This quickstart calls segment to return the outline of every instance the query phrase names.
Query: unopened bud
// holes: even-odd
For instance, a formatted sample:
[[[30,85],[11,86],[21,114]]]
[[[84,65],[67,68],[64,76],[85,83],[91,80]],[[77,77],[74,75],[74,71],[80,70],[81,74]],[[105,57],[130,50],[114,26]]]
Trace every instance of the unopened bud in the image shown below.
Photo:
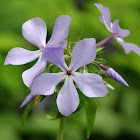
[[[112,68],[105,66],[102,64],[98,64],[104,71],[105,69],[105,71],[108,75],[110,77],[122,84],[128,87],[130,86],[126,83],[126,81],[120,76],[122,75],[120,75]]]
[[[119,82],[127,87],[129,87],[129,86],[126,82],[121,76],[122,75],[120,75],[112,68],[108,68],[108,70],[106,70],[106,74],[107,73],[109,77],[111,77],[115,80]]]

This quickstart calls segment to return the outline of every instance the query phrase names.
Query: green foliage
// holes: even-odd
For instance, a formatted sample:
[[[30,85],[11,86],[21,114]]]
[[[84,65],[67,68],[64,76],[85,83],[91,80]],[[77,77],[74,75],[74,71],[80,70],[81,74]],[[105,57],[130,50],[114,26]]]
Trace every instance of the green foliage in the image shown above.
[[[40,103],[41,102],[46,98],[46,96],[42,95],[41,95]]]
[[[87,123],[87,139],[91,138],[90,137],[91,132],[92,134],[93,126],[95,119],[96,114],[97,106],[93,99],[89,98],[86,98],[85,104],[85,108]]]
[[[22,24],[29,19],[36,17],[39,17],[45,20],[48,30],[48,39],[52,32],[55,18],[60,15],[70,15],[72,19],[70,30],[69,42],[76,42],[81,39],[94,37],[98,42],[110,35],[110,34],[102,23],[100,23],[98,19],[101,14],[94,5],[94,2],[100,2],[111,10],[112,23],[116,18],[120,20],[120,28],[129,29],[131,33],[130,37],[125,38],[125,41],[134,43],[140,46],[140,41],[139,37],[140,29],[139,25],[140,21],[139,15],[140,11],[139,6],[139,0],[119,0],[115,1],[105,0],[98,1],[88,0],[83,4],[81,9],[76,5],[75,0],[35,0],[5,0],[0,2],[0,15],[1,19],[0,26],[0,78],[1,76],[0,85],[0,103],[1,107],[0,124],[0,139],[5,140],[9,139],[12,140],[19,140],[27,138],[36,140],[39,139],[55,139],[56,131],[58,130],[59,120],[49,121],[44,117],[47,113],[50,106],[42,103],[37,105],[36,111],[33,111],[29,119],[26,119],[26,124],[22,129],[20,123],[22,116],[19,107],[25,96],[28,88],[23,83],[21,76],[23,71],[31,67],[35,62],[20,66],[3,66],[5,58],[9,50],[15,47],[22,47],[32,51],[38,49],[24,39],[21,32]],[[111,140],[116,139],[124,139],[124,135],[129,136],[125,139],[131,138],[136,140],[140,139],[139,99],[140,97],[139,91],[140,91],[139,83],[140,75],[140,64],[139,66],[140,57],[133,52],[127,55],[125,55],[124,51],[120,45],[114,40],[104,47],[104,52],[102,55],[102,59],[95,60],[98,62],[105,63],[120,73],[130,86],[129,88],[125,87],[113,80],[110,79],[106,82],[110,83],[116,89],[110,92],[110,96],[102,98],[95,99],[98,106],[94,128],[95,139],[105,139]],[[81,110],[74,114],[67,122],[64,137],[64,139],[69,140],[73,139],[80,140],[85,140],[83,131],[86,127],[84,115],[81,108]],[[89,69],[92,69],[95,74],[98,70],[92,64]],[[70,63],[70,59],[66,59],[68,65]],[[50,72],[49,68],[45,71]],[[95,134],[100,134],[100,138],[99,137]],[[97,53],[98,57],[101,53]],[[42,106],[46,108],[41,109]],[[108,62],[104,61],[105,58]],[[58,86],[59,89],[62,86]]]
[[[77,91],[79,95],[80,103],[76,111],[75,112],[75,113],[83,108],[85,104],[85,98],[86,98],[83,94],[79,89],[78,87],[77,90]]]
[[[90,65],[89,63],[86,67],[87,72],[90,73],[98,73],[99,70],[97,66],[91,63]]]
[[[22,127],[24,124],[25,120],[27,117],[32,108],[34,104],[34,101],[31,101],[26,107],[23,114],[22,119]]]
[[[66,116],[64,116],[58,111],[59,112],[55,115],[48,114],[46,115],[47,119],[52,120],[53,120],[65,117]]]

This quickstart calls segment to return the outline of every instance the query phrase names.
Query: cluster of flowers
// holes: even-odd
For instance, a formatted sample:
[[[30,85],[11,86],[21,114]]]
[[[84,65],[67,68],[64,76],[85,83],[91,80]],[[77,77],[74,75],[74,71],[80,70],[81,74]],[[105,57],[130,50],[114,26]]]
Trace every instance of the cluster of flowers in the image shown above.
[[[129,30],[119,28],[119,20],[117,19],[111,24],[111,15],[109,9],[106,7],[104,7],[100,4],[95,4],[102,14],[99,19],[106,27],[112,34],[108,37],[97,44],[95,39],[93,38],[84,39],[77,42],[73,48],[71,56],[71,62],[69,67],[66,65],[64,57],[64,50],[67,45],[65,40],[69,33],[69,28],[71,21],[70,15],[62,16],[57,17],[55,23],[52,35],[49,41],[46,44],[47,28],[45,22],[39,18],[34,18],[29,20],[23,24],[22,29],[22,33],[24,38],[31,43],[40,49],[36,51],[31,51],[21,48],[17,47],[10,50],[5,60],[5,65],[9,64],[16,65],[20,65],[25,64],[34,60],[38,58],[38,60],[34,66],[27,70],[23,72],[22,77],[24,83],[27,87],[31,88],[31,93],[26,97],[21,106],[22,107],[26,105],[38,95],[50,95],[54,93],[56,87],[59,83],[65,79],[64,85],[61,88],[57,96],[56,100],[59,112],[64,116],[68,116],[72,114],[77,108],[79,104],[79,96],[77,91],[75,85],[76,84],[83,94],[88,97],[101,97],[105,96],[108,92],[107,88],[102,79],[99,75],[91,73],[87,73],[85,70],[83,73],[75,72],[81,67],[85,68],[85,65],[89,64],[93,62],[95,58],[97,53],[96,48],[103,45],[107,43],[112,39],[116,38],[118,42],[124,48],[126,55],[132,51],[133,51],[140,55],[140,50],[138,46],[134,44],[125,42],[122,38],[126,37],[130,34]],[[122,84],[128,87],[128,85],[122,77],[112,68],[107,67],[102,64],[97,64],[101,68],[111,77]],[[48,61],[59,67],[63,71],[56,73],[42,73],[46,68]]]

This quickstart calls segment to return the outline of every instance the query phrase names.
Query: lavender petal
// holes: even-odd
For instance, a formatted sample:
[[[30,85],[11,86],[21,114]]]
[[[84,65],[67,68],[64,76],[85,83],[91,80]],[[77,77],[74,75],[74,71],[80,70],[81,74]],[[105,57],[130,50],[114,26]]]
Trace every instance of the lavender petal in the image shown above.
[[[45,22],[40,18],[36,17],[37,18],[33,18],[25,22],[22,26],[22,33],[24,37],[27,41],[40,48],[41,48],[45,47],[46,43],[47,31],[47,27]]]
[[[57,44],[63,42],[67,37],[69,33],[69,28],[71,21],[71,17],[67,15],[64,16],[64,15],[57,17],[55,23],[52,35],[48,43],[49,44]]]
[[[35,78],[34,79],[34,80],[31,87],[31,93],[34,95],[39,95],[37,94],[44,95],[50,95],[54,93],[55,88],[57,85],[59,83],[63,80],[65,79],[65,73],[63,72],[59,72],[61,73],[43,73],[38,76]]]
[[[7,54],[4,64],[5,65],[11,64],[14,65],[20,65],[25,64],[34,60],[39,57],[41,53],[40,53],[39,49],[38,51],[31,51],[18,47],[12,49],[8,52],[8,56]]]
[[[120,38],[117,38],[118,43],[123,47],[126,54],[128,54],[132,51],[133,51],[139,55],[140,57],[140,48],[136,45],[132,43],[130,43],[124,42],[124,40]]]
[[[81,73],[75,72],[73,75],[73,79],[74,81],[77,85],[83,94],[88,97],[104,97],[108,92],[107,88],[103,82],[102,78],[99,75],[91,73]]]
[[[73,71],[75,71],[79,68],[84,66],[92,62],[92,60],[93,62],[96,56],[96,40],[93,38],[88,38],[90,39],[86,39],[80,40],[80,41],[76,43],[72,51],[71,62],[69,69]]]
[[[119,21],[120,20],[116,19],[113,24],[113,28],[112,26],[113,30],[113,33],[119,38],[123,38],[129,36],[130,32],[129,30],[125,29],[121,29],[119,26]]]
[[[60,90],[57,97],[57,104],[59,111],[62,115],[67,116],[71,115],[77,108],[79,104],[79,97],[77,91],[71,78],[69,77],[67,77],[64,84]]]
[[[34,66],[27,70],[22,73],[22,78],[24,83],[27,87],[31,87],[33,81],[35,77],[45,70],[47,63],[45,61],[41,61],[41,55],[40,57]]]
[[[35,96],[30,93],[30,94],[27,95],[20,107],[21,108],[28,104],[29,102],[33,100]]]
[[[110,10],[106,7],[105,7],[101,4],[100,3],[96,3],[95,6],[98,8],[102,15],[100,16],[99,20],[103,23],[104,23],[107,29],[111,32],[112,32],[111,25],[111,15]]]
[[[50,45],[44,49],[43,54],[43,60],[50,62],[62,69],[64,72],[67,68],[67,66],[64,59],[64,47],[67,45],[66,42],[61,43],[63,44],[54,45]],[[56,46],[58,47],[55,47]]]

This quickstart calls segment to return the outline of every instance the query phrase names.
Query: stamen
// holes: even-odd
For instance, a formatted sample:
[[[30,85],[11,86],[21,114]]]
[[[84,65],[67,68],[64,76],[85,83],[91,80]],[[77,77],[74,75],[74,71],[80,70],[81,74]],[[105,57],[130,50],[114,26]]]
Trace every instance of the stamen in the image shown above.
[[[70,71],[67,71],[67,74],[68,76],[72,74],[71,73]]]
[[[40,95],[37,95],[33,101],[35,102],[36,105],[37,103],[38,98],[39,100]]]

